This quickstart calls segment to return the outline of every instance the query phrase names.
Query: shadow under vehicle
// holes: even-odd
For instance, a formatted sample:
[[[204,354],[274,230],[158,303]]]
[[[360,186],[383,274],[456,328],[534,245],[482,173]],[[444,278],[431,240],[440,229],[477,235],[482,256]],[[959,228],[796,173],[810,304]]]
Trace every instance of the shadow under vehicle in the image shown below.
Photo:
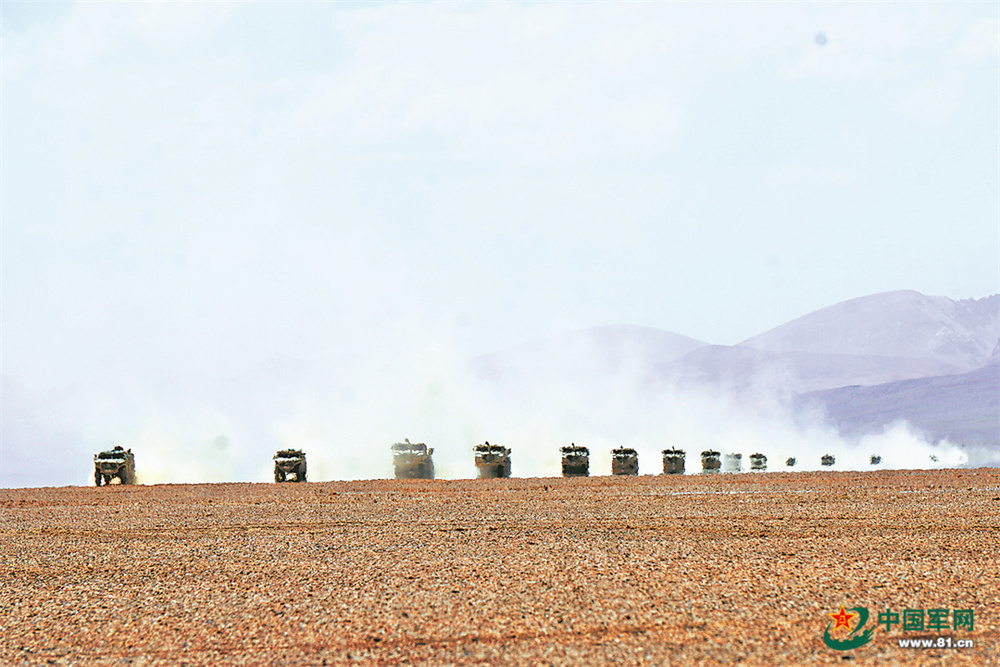
[[[833,466],[835,463],[835,456],[828,454],[826,454],[821,457],[821,466]]]
[[[561,448],[562,457],[561,462],[563,477],[584,477],[589,476],[589,448],[578,446],[572,443],[570,446],[565,446]]]
[[[423,443],[411,443],[405,438],[403,443],[396,443],[392,445],[392,450],[395,476],[396,480],[409,479],[434,479],[435,472],[432,457],[434,449],[429,448]]]
[[[767,467],[767,456],[761,453],[755,453],[750,456],[750,471],[765,471]]]
[[[629,448],[616,448],[611,451],[612,463],[612,475],[617,476],[637,476],[639,467],[638,464],[638,456],[636,450]]]
[[[94,456],[95,472],[95,486],[109,485],[113,479],[118,478],[120,484],[135,485],[135,469],[134,456],[130,449],[126,450],[119,445],[115,445],[111,450],[104,451]]]
[[[491,445],[488,441],[481,445],[477,445],[474,449],[476,466],[479,479],[504,478],[510,478],[511,472],[510,449],[499,445]]]
[[[289,482],[306,482],[307,468],[305,453],[301,450],[287,449],[278,451],[274,457],[274,478],[276,483]],[[289,478],[294,476],[294,480]]]
[[[710,474],[719,473],[721,466],[720,452],[713,450],[706,450],[701,453],[702,474]]]
[[[663,474],[667,475],[674,474],[679,474],[683,475],[685,472],[685,461],[686,453],[682,450],[674,448],[662,450]]]

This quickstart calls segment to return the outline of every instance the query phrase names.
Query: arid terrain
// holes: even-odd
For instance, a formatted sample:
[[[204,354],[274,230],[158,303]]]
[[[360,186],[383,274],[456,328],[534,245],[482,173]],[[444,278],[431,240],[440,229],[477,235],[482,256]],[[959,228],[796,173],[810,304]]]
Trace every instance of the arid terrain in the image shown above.
[[[893,664],[1000,665],[1000,552],[1000,469],[971,470],[787,473],[670,477],[236,484],[82,487],[0,490],[0,665],[57,665],[622,664]],[[827,648],[822,635],[841,606],[867,608],[873,626],[880,612],[910,609],[973,610],[974,629],[946,629],[923,632],[879,625],[869,643],[845,652]],[[939,636],[974,641],[973,649],[900,649],[897,639]]]

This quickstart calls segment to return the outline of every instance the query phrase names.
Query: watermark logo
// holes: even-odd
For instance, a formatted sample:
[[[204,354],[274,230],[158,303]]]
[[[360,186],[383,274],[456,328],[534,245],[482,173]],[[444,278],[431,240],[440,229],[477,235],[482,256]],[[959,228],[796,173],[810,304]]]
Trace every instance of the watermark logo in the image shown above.
[[[870,615],[865,607],[854,607],[848,610],[842,603],[839,612],[826,614],[833,620],[827,626],[823,634],[823,640],[827,647],[840,651],[854,650],[872,641],[875,630],[883,625],[886,635],[894,630],[906,633],[917,632],[971,632],[976,628],[973,609],[948,609],[944,608],[918,609],[907,608],[895,613],[889,608],[877,614],[877,621],[867,628]],[[959,639],[949,635],[939,634],[935,636],[902,637],[897,639],[900,648],[973,648],[974,642],[970,639]]]
[[[833,620],[827,627],[823,636],[824,643],[830,648],[843,651],[855,649],[866,644],[871,641],[875,629],[875,625],[862,632],[869,619],[869,613],[867,609],[862,607],[856,607],[846,610],[842,604],[839,613],[833,614],[828,614]],[[835,634],[841,629],[848,631],[847,636],[839,639],[832,637],[831,628]],[[857,623],[852,628],[851,621],[857,616]]]

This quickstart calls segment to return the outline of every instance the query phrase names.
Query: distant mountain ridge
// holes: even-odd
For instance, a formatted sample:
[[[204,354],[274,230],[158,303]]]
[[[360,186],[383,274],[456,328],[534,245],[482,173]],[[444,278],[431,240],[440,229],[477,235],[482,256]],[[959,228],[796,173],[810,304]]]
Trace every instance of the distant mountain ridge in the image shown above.
[[[962,446],[969,452],[972,463],[987,462],[1000,455],[1000,356],[994,355],[977,368],[960,374],[936,376],[892,382],[873,386],[851,386],[803,394],[797,398],[800,409],[821,409],[829,421],[842,434],[853,437],[880,430],[903,418],[935,441],[946,439]]]
[[[971,370],[988,358],[1000,337],[1000,295],[956,301],[941,296],[928,296],[912,291],[895,291],[852,299],[811,313],[742,342],[739,346],[774,352],[808,352],[939,360],[961,370]]]
[[[671,332],[643,327],[614,326],[585,330],[480,357],[473,361],[481,379],[510,384],[560,381],[606,383],[617,372],[641,373],[647,386],[749,394],[762,391],[789,398],[796,409],[822,413],[844,435],[850,438],[904,419],[933,438],[981,449],[993,465],[1000,464],[1000,295],[958,301],[939,296],[927,296],[914,291],[895,291],[856,298],[810,313],[732,346],[712,345]]]
[[[569,333],[474,358],[473,364],[482,378],[497,380],[519,374],[534,377],[564,374],[615,373],[627,365],[633,370],[640,368],[653,380],[702,385],[721,385],[736,389],[769,383],[794,394],[852,385],[872,385],[917,378],[960,373],[980,365],[992,353],[1000,337],[1000,295],[954,302],[946,297],[928,297],[910,290],[859,297],[806,315],[733,346],[713,345],[675,333],[648,327],[612,325]]]
[[[964,369],[940,360],[888,356],[792,351],[767,351],[738,346],[707,346],[694,351],[674,362],[660,366],[656,372],[661,378],[674,380],[682,384],[713,385],[724,386],[738,390],[766,385],[786,393],[796,393],[829,389],[849,385],[873,385],[906,379],[958,373]]]

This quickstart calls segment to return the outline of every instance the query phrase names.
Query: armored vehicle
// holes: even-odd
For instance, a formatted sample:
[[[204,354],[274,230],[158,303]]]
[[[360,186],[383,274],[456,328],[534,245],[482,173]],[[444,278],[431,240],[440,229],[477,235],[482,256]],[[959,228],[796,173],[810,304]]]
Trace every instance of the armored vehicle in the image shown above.
[[[833,466],[835,463],[835,456],[828,454],[826,454],[821,457],[821,466]]]
[[[474,448],[475,456],[475,463],[479,478],[483,479],[492,478],[510,478],[511,472],[510,449],[499,445],[491,445],[488,441],[482,445],[478,445]]]
[[[750,456],[750,471],[762,471],[766,470],[767,464],[767,457],[761,453],[755,453]]]
[[[738,453],[726,453],[723,469],[723,472],[732,473],[737,473],[742,471],[742,454]]]
[[[572,442],[570,446],[565,446],[561,448],[562,458],[561,463],[563,477],[589,476],[589,452],[588,448],[574,445]]]
[[[877,465],[881,464],[882,460],[881,456],[876,455],[872,455],[870,458],[870,465]]]
[[[116,476],[121,484],[135,484],[135,471],[134,456],[130,449],[126,450],[119,445],[115,445],[111,450],[104,451],[94,456],[95,472],[95,486],[109,485]]]
[[[396,443],[392,445],[393,460],[396,479],[434,479],[435,472],[432,457],[434,449],[429,448],[423,443],[411,443],[406,438],[403,443]]]
[[[793,467],[797,464],[795,463],[797,462],[795,457],[790,457],[786,459],[785,465],[788,467]]]
[[[638,456],[636,450],[629,448],[616,448],[611,451],[612,461],[612,475],[617,476],[638,476]]]
[[[667,475],[672,474],[685,474],[685,452],[676,448],[668,449],[662,451],[663,463],[663,474]]]
[[[274,478],[276,483],[280,483],[288,481],[301,482],[307,481],[306,478],[307,467],[305,454],[302,450],[290,449],[278,451],[274,457]],[[289,478],[294,475],[294,479]]]
[[[720,452],[713,450],[706,450],[701,453],[702,474],[711,474],[718,473],[721,467]]]

